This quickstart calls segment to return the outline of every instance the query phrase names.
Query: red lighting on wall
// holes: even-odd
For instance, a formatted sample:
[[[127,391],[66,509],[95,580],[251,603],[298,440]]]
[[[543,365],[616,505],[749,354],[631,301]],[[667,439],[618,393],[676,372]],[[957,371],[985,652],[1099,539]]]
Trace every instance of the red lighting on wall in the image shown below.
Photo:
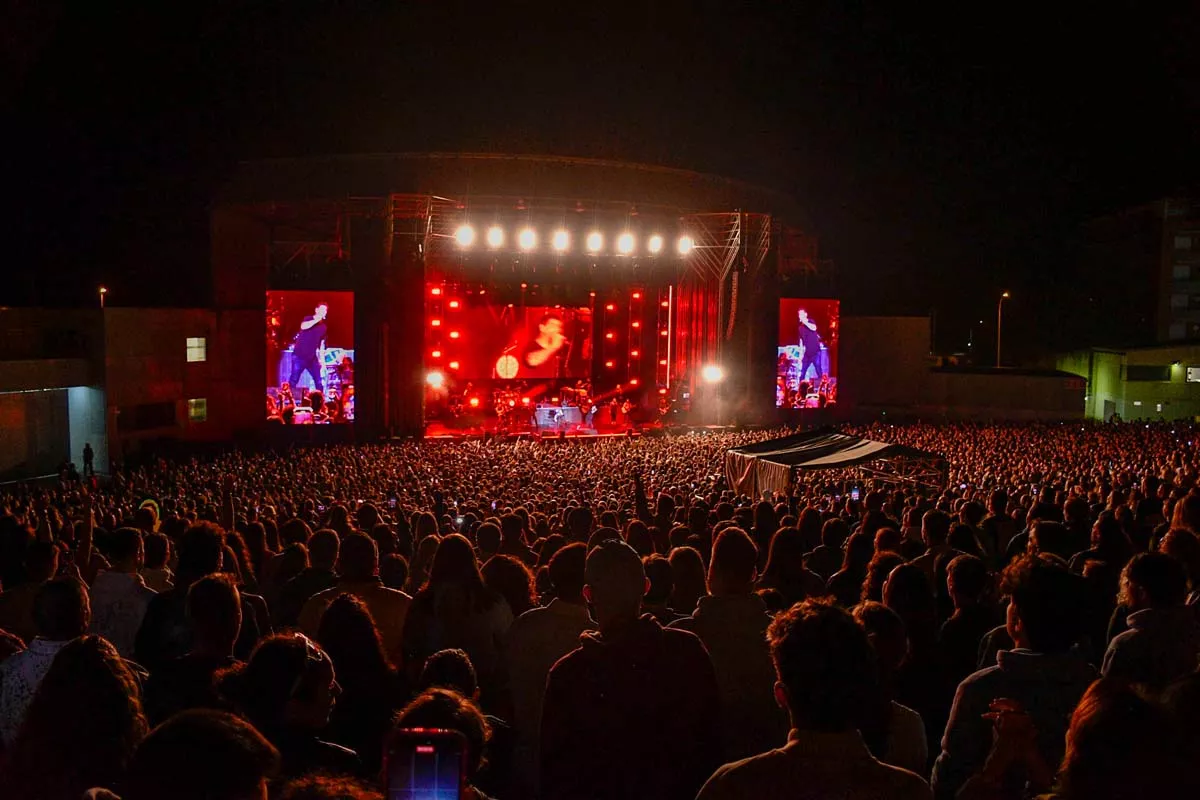
[[[476,408],[480,406],[480,401],[478,397],[471,397],[469,400],[469,404],[472,408]]]
[[[451,339],[456,339],[460,338],[460,333],[457,331],[451,331],[449,335]]]
[[[448,304],[449,308],[454,309],[460,308],[460,302],[457,300],[450,300]]]
[[[436,296],[440,296],[442,293],[442,289],[439,287],[433,287],[431,290],[431,295]]]
[[[431,319],[430,322],[431,327],[440,327],[443,322],[439,319]]]
[[[611,311],[610,312],[615,310],[615,305],[611,303],[609,303],[605,307],[607,311]]]
[[[431,357],[435,359],[440,359],[443,353],[439,350],[433,350],[431,353]]]
[[[614,362],[610,360],[611,361],[606,361],[605,364],[606,368],[610,368],[610,369],[614,367]]]
[[[450,361],[448,367],[453,370],[458,370],[461,364],[457,361]]]

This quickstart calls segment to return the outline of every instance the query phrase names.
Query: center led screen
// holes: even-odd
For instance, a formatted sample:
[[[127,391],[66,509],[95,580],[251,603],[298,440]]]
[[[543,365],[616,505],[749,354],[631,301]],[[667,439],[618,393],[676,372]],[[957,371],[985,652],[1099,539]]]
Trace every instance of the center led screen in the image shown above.
[[[457,362],[456,375],[464,379],[539,380],[561,378],[588,378],[591,370],[593,318],[591,308],[581,307],[526,306],[521,307],[490,305],[462,309],[433,327],[433,348],[445,354],[441,363]]]

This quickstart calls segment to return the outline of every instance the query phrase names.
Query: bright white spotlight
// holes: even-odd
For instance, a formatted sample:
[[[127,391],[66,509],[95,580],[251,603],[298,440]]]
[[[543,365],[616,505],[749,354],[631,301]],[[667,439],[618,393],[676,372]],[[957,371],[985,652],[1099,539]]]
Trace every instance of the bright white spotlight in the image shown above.
[[[431,388],[439,389],[443,387],[445,383],[445,377],[443,373],[439,371],[431,371],[426,374],[426,382]]]
[[[707,365],[702,368],[701,374],[703,379],[708,383],[717,383],[723,380],[725,374],[723,368],[717,365]]]
[[[531,228],[526,228],[521,230],[518,236],[518,245],[523,250],[531,250],[536,246],[537,238],[535,231]]]
[[[678,251],[680,255],[688,255],[694,247],[694,241],[691,236],[683,235],[678,239]]]
[[[553,249],[558,252],[565,252],[569,246],[569,233],[565,230],[558,230],[553,234],[552,243]]]
[[[634,251],[634,236],[630,233],[626,232],[621,234],[617,240],[617,248],[620,253],[626,256]]]
[[[587,235],[586,242],[587,250],[592,253],[598,253],[603,247],[603,237],[601,233],[594,231]]]
[[[498,248],[502,246],[504,242],[504,229],[497,225],[490,226],[486,233],[486,237],[487,245],[492,248]]]
[[[467,224],[463,224],[457,228],[454,235],[457,243],[460,247],[469,247],[475,242],[475,231],[473,227]]]
[[[657,234],[653,234],[648,240],[647,245],[648,251],[652,254],[657,254],[661,252],[663,245],[663,237]]]

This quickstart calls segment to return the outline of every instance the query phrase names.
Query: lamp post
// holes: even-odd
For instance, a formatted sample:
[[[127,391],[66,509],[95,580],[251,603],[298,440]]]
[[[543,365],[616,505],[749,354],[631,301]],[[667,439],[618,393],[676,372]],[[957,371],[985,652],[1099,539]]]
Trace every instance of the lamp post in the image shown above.
[[[98,290],[100,308],[104,310],[105,304],[106,295],[108,291],[106,287],[100,286]]]
[[[998,303],[997,314],[997,331],[996,354],[996,367],[1001,367],[1001,350],[1002,328],[1002,312],[1004,300],[1010,298],[1010,292],[1004,291],[1001,295]]]

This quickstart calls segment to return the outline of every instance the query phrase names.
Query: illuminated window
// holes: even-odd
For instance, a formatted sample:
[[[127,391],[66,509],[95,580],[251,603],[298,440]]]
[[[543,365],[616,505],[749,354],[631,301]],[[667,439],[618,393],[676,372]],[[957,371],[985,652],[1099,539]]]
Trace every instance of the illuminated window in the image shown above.
[[[188,407],[188,416],[189,422],[196,423],[201,423],[207,421],[207,402],[206,398],[194,398],[187,401]]]
[[[202,362],[206,361],[206,337],[188,337],[186,340],[186,358],[187,362]]]
[[[1186,367],[1186,382],[1191,383],[1200,383],[1200,367]]]

